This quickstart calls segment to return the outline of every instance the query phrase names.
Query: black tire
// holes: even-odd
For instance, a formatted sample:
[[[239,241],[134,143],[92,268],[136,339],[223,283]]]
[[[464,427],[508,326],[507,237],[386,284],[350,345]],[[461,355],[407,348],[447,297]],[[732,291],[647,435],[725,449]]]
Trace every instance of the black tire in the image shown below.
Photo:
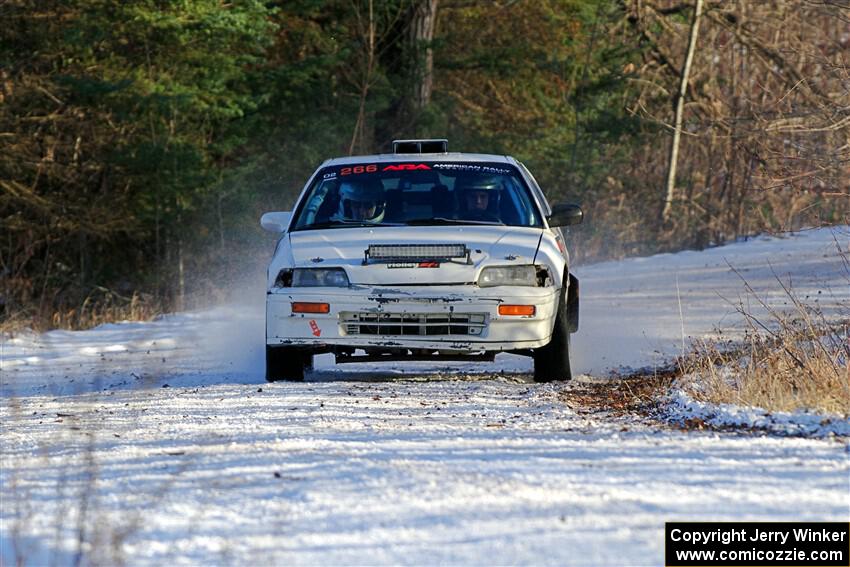
[[[578,331],[579,327],[579,281],[574,275],[570,274],[569,277],[569,284],[567,304],[567,310],[569,329],[570,333],[574,333]]]
[[[570,333],[570,327],[565,298],[562,291],[559,303],[551,341],[543,347],[534,350],[533,354],[534,366],[534,381],[540,383],[555,381],[567,381],[572,379],[569,353]]]
[[[292,347],[274,347],[266,345],[266,379],[268,382],[285,381],[303,381],[307,370],[311,369],[313,357],[311,353],[303,349]]]

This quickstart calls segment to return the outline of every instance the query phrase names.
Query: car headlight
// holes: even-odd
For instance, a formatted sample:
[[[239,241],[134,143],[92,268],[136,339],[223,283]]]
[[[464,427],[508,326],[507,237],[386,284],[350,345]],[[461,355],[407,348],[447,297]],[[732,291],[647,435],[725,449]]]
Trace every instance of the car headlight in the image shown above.
[[[482,287],[505,286],[540,286],[541,282],[538,275],[539,267],[532,265],[519,265],[517,266],[503,266],[491,267],[483,269],[478,280],[478,285]]]
[[[275,287],[348,287],[350,283],[345,270],[341,268],[296,268],[294,269],[285,269],[280,271],[275,282]]]

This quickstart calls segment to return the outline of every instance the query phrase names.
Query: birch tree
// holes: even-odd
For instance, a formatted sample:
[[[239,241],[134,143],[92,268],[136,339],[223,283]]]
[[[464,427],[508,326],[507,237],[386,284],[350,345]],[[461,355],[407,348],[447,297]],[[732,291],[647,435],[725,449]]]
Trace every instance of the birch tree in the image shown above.
[[[667,222],[671,211],[675,194],[677,166],[685,102],[687,93],[689,76],[698,40],[700,23],[703,7],[703,0],[696,0],[693,19],[691,25],[687,50],[681,73],[681,78],[675,104],[675,115],[672,140],[670,146],[665,200],[661,216],[663,222]]]

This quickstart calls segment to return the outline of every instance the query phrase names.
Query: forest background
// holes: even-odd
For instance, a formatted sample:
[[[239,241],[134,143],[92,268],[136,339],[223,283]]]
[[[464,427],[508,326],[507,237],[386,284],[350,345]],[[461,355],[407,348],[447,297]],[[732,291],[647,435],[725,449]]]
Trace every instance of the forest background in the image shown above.
[[[263,2],[255,0],[2,0],[0,13],[0,327],[82,327],[117,318],[146,316],[224,298],[235,280],[259,277],[273,245],[257,224],[262,211],[290,209],[309,174],[327,157],[385,151],[394,138],[448,137],[451,150],[514,155],[529,166],[552,202],[569,201],[583,205],[587,222],[571,232],[573,256],[585,261],[715,245],[756,233],[847,222],[850,211],[850,0],[296,0]],[[674,132],[679,131],[678,156],[672,161]]]

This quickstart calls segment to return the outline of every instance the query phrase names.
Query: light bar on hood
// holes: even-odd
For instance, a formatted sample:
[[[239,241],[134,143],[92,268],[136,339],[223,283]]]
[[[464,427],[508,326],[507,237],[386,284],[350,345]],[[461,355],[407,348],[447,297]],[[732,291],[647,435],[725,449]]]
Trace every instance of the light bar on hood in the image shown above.
[[[391,261],[406,261],[447,260],[459,258],[464,258],[470,264],[470,250],[463,244],[392,244],[376,245],[372,244],[365,252],[364,264],[371,260],[382,262]]]

